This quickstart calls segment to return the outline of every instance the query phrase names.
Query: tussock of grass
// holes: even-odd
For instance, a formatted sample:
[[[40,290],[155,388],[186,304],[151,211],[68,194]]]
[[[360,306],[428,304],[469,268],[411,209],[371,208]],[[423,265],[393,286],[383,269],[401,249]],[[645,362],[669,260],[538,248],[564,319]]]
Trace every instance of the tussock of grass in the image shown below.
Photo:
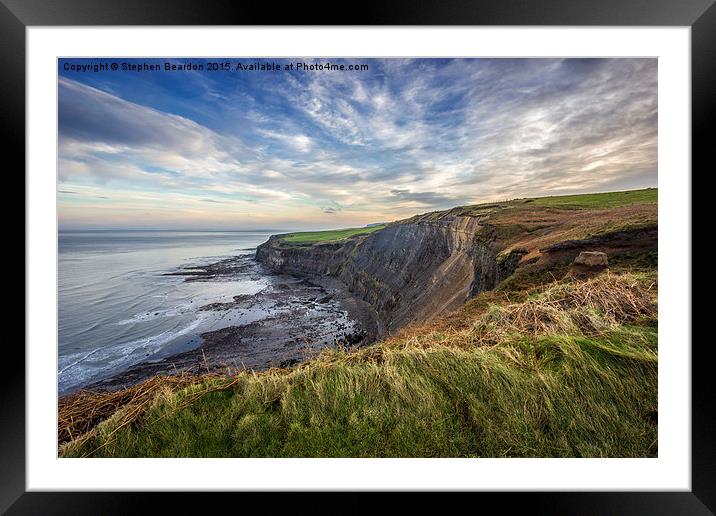
[[[450,317],[451,326],[444,326],[441,321],[409,329],[384,344],[392,346],[402,346],[429,347],[437,343],[452,347],[469,347],[500,344],[516,336],[564,335],[579,336],[594,336],[640,320],[655,318],[657,311],[657,288],[655,275],[651,273],[634,273],[612,274],[608,272],[587,280],[556,280],[545,286],[515,293],[509,292],[484,292]],[[490,303],[482,304],[482,298],[492,299]]]
[[[567,457],[645,457],[657,455],[657,337],[654,275],[603,275],[588,281],[560,281],[533,293],[521,302],[490,303],[477,313],[469,312],[473,323],[454,329],[422,327],[381,343],[352,352],[330,351],[294,369],[207,379],[154,398],[140,417],[127,424],[124,408],[92,430],[87,437],[62,445],[61,456],[296,457],[392,456]]]
[[[476,334],[472,341],[482,344],[497,344],[511,335],[596,335],[643,317],[656,315],[655,284],[630,274],[617,275],[607,273],[585,281],[558,283],[531,299],[518,303],[501,306],[496,304],[475,322],[473,330]]]

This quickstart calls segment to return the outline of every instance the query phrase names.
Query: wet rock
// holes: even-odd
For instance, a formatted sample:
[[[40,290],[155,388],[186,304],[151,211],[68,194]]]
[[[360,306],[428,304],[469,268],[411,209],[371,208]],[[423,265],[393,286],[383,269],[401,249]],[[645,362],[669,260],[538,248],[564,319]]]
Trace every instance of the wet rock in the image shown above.
[[[333,282],[320,283],[315,280],[280,274],[272,274],[270,284],[255,294],[240,294],[232,296],[228,301],[207,304],[195,303],[196,309],[203,312],[214,311],[227,312],[223,314],[208,314],[209,319],[216,317],[214,327],[198,335],[181,352],[151,360],[151,354],[145,360],[110,378],[97,382],[89,387],[104,390],[120,389],[159,374],[204,373],[208,371],[226,372],[227,367],[239,370],[264,370],[270,367],[289,367],[314,357],[317,351],[325,347],[364,345],[375,340],[378,328],[373,309]],[[239,267],[268,272],[265,267],[250,258],[237,257],[201,267],[231,280]],[[189,278],[200,282],[210,277],[191,274]],[[260,318],[251,322],[243,320],[244,314]],[[195,268],[187,272],[198,272]]]

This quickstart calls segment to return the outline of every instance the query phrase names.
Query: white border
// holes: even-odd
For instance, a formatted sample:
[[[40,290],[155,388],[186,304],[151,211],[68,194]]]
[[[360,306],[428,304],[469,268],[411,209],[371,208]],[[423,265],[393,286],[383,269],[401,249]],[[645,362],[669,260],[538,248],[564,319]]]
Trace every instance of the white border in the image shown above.
[[[60,28],[32,27],[27,29],[27,245],[29,269],[27,279],[27,490],[156,490],[323,489],[629,490],[690,490],[690,343],[690,28],[510,28],[216,28]],[[56,154],[57,56],[226,56],[242,57],[317,56],[330,57],[461,56],[522,57],[659,56],[659,280],[660,284],[659,369],[659,458],[651,459],[239,459],[57,459],[56,438],[56,209]]]

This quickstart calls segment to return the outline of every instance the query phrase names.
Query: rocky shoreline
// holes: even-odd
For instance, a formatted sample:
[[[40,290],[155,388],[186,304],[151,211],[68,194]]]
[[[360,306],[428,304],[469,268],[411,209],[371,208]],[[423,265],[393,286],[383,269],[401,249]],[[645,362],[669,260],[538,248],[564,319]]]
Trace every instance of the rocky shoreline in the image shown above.
[[[157,375],[186,373],[231,372],[242,370],[264,370],[274,367],[289,367],[310,358],[325,348],[353,348],[373,342],[380,332],[376,313],[368,304],[349,293],[340,282],[330,278],[291,274],[279,274],[255,261],[254,257],[245,255],[226,259],[203,266],[189,266],[164,275],[183,276],[185,281],[215,281],[230,278],[238,273],[260,274],[270,277],[270,286],[255,295],[238,295],[228,302],[207,304],[198,308],[197,313],[203,312],[221,319],[226,314],[255,313],[258,318],[251,323],[239,325],[228,325],[203,333],[189,345],[193,348],[169,356],[141,362],[122,372],[83,388],[89,390],[113,390],[125,388]]]

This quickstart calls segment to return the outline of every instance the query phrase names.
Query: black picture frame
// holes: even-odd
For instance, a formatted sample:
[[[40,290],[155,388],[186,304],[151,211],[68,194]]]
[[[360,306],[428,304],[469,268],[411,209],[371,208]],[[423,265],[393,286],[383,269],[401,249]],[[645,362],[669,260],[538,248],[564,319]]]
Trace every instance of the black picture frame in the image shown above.
[[[692,115],[692,168],[705,168],[713,142],[708,133],[716,102],[716,0],[501,0],[477,1],[464,0],[409,2],[405,0],[389,2],[363,1],[348,14],[337,10],[336,4],[324,6],[289,3],[279,8],[269,2],[164,0],[62,0],[0,0],[0,111],[4,161],[16,163],[15,170],[25,169],[25,31],[28,26],[139,25],[416,25],[687,26],[691,27]],[[573,514],[713,514],[716,509],[715,405],[711,385],[712,368],[708,355],[711,344],[709,339],[692,346],[692,492],[478,493],[481,498],[499,503],[502,511],[522,507],[532,513]],[[16,356],[9,355],[12,364],[0,377],[0,511],[9,514],[104,514],[146,512],[157,501],[167,513],[176,508],[188,509],[186,493],[131,493],[25,492],[25,351],[14,342]],[[215,501],[240,498],[242,507],[248,502],[247,494],[211,493]],[[293,494],[277,500],[292,505],[301,504],[302,495]],[[273,494],[271,510],[279,510]],[[6,348],[11,348],[11,339],[6,339]]]

